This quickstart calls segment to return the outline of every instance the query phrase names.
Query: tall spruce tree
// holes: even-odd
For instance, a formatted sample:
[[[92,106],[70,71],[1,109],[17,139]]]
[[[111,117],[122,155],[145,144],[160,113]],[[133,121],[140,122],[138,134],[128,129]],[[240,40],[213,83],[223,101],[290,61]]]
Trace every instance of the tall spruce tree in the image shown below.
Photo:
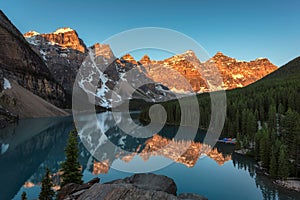
[[[47,167],[46,172],[46,173],[42,181],[42,185],[40,194],[39,195],[39,200],[52,200],[55,194],[55,193],[52,189],[53,184],[50,176],[50,171]]]
[[[66,159],[66,161],[62,163],[62,173],[63,171],[62,178],[61,187],[62,187],[69,183],[74,183],[81,184],[83,183],[82,179],[81,168],[79,161],[78,162],[79,150],[77,136],[77,132],[75,131],[71,131],[69,135],[67,146],[65,149]]]
[[[275,129],[276,127],[276,109],[275,105],[271,105],[269,106],[268,119],[268,126],[269,130]]]
[[[284,120],[284,135],[285,141],[288,147],[287,151],[290,159],[293,161],[291,166],[291,175],[296,176],[297,176],[297,170],[298,172],[297,166],[299,163],[300,142],[300,115],[296,112],[290,109],[288,109],[287,113],[286,111],[286,116]]]
[[[261,130],[259,131],[255,134],[254,141],[255,142],[254,145],[254,151],[255,159],[258,160],[260,159],[260,145],[259,147],[260,143],[260,140],[262,136],[262,132]]]
[[[286,179],[289,175],[289,166],[286,153],[286,147],[285,145],[281,145],[279,152],[278,165],[278,176],[283,179]]]
[[[271,177],[274,178],[277,176],[277,160],[276,156],[277,154],[275,145],[272,146],[271,157],[269,171]]]
[[[269,138],[268,136],[269,134],[267,130],[263,130],[262,133],[262,138],[261,136],[259,147],[260,147],[259,151],[260,149],[260,158],[262,162],[262,166],[265,168],[269,168],[270,155],[269,144]]]

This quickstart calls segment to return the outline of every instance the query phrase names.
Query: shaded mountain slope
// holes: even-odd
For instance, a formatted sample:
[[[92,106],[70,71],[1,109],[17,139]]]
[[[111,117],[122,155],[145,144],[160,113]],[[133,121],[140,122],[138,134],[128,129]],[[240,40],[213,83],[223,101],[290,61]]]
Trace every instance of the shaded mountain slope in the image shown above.
[[[0,126],[3,127],[8,123],[13,122],[19,117],[23,118],[28,117],[42,117],[58,115],[59,116],[67,114],[63,111],[55,106],[66,107],[68,103],[65,92],[61,85],[56,82],[42,58],[33,50],[25,39],[15,26],[10,21],[0,9],[0,111]]]
[[[280,79],[284,78],[291,79],[298,79],[300,76],[300,57],[297,57],[281,67],[275,72],[268,75],[262,79],[262,81],[268,79],[273,79],[277,78]]]
[[[60,84],[55,81],[49,70],[41,57],[34,51],[32,49],[22,35],[17,29],[9,20],[4,14],[4,13],[0,11],[0,70],[5,78],[16,81],[20,85],[25,88],[49,102],[61,107],[66,106],[66,96],[64,91]]]
[[[61,109],[48,102],[40,97],[34,94],[28,90],[19,85],[14,81],[10,81],[11,83],[11,88],[9,89],[4,90],[3,93],[9,97],[8,101],[2,101],[1,103],[9,112],[14,113],[20,117],[21,118],[36,118],[41,117],[60,116],[64,116],[68,115],[68,113]]]

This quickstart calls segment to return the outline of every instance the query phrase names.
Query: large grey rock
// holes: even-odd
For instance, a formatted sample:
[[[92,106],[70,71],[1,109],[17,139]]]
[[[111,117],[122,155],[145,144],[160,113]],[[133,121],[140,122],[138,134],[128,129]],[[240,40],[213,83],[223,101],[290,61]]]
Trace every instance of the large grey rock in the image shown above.
[[[137,174],[130,177],[124,179],[120,179],[103,184],[98,184],[99,180],[93,180],[88,183],[82,185],[72,184],[67,185],[59,192],[64,194],[58,194],[58,199],[71,200],[161,200],[208,200],[204,197],[196,194],[181,194],[177,197],[176,194],[177,188],[175,183],[172,179],[162,175],[148,174]]]
[[[133,200],[157,200],[161,199],[168,200],[180,200],[175,195],[169,194],[165,192],[159,191],[141,189],[129,184],[95,184],[88,190],[81,195],[78,199],[79,200]]]
[[[75,192],[79,190],[76,189],[80,187],[80,185],[79,184],[71,183],[70,183],[66,185],[58,192],[57,197],[58,200],[66,199],[66,197]]]
[[[66,185],[58,192],[57,197],[58,200],[69,199],[77,199],[81,194],[87,190],[92,186],[95,184],[100,182],[100,178],[97,177],[84,184],[79,185],[81,184],[70,183]]]
[[[107,183],[108,184],[130,184],[136,187],[141,189],[148,190],[162,191],[171,194],[176,195],[177,191],[177,187],[174,181],[170,178],[166,176],[161,175],[157,175],[149,173],[150,174],[136,174],[130,177],[124,179],[120,179]]]

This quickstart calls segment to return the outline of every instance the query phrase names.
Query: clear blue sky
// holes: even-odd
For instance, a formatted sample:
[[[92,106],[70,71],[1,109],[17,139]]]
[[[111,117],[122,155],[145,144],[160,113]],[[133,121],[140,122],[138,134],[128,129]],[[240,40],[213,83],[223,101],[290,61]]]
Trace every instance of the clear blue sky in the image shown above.
[[[271,61],[279,66],[300,55],[300,0],[294,0],[174,0],[150,0],[146,1],[140,0],[109,0],[105,1],[95,0],[49,0],[1,0],[0,7],[4,12],[23,33],[33,29],[41,33],[54,31],[59,27],[70,27],[77,30],[78,34],[88,45],[105,40],[112,35],[132,28],[145,27],[162,27],[177,30],[193,38],[205,48],[210,55],[214,55],[218,50],[227,55],[242,60],[252,60],[258,57],[268,57]]]

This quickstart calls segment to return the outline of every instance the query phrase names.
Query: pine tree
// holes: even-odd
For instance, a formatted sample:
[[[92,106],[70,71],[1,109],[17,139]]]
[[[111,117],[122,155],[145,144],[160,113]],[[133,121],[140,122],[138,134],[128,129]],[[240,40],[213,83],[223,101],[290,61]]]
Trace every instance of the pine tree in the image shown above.
[[[268,118],[268,128],[271,130],[276,128],[276,109],[275,105],[270,105],[268,115],[269,115]]]
[[[55,194],[55,193],[52,189],[53,184],[52,183],[50,175],[50,171],[47,167],[46,172],[46,173],[42,181],[42,185],[40,194],[39,195],[39,200],[52,200]]]
[[[260,158],[262,162],[262,166],[265,168],[268,168],[269,166],[270,155],[269,148],[269,141],[268,132],[265,130],[263,130],[262,133],[262,137],[261,137],[259,146],[260,148]]]
[[[21,198],[23,200],[27,200],[27,197],[26,192],[23,192]]]
[[[248,110],[244,109],[242,112],[241,125],[241,133],[245,135],[246,133],[247,135],[247,126],[248,114]]]
[[[280,114],[284,114],[284,107],[282,103],[280,103],[278,107],[278,113]]]
[[[271,177],[274,178],[277,176],[277,161],[276,154],[277,156],[276,147],[274,146],[272,146],[271,157],[269,171]]]
[[[261,134],[262,131],[258,131],[255,135],[254,139],[255,143],[254,150],[255,158],[256,160],[260,160],[260,145],[259,147],[260,143],[260,140],[262,136],[262,132]]]
[[[236,140],[237,138],[237,142],[235,148],[237,150],[243,149],[242,148],[242,137],[240,133],[237,133],[237,137]]]
[[[296,112],[290,109],[288,109],[287,113],[286,111],[286,116],[284,120],[284,131],[285,144],[287,144],[288,148],[288,152],[289,158],[294,162],[291,166],[291,171],[292,175],[296,176],[297,174],[297,165],[299,161],[298,160],[298,155],[300,143],[299,139],[300,127],[300,115]]]
[[[287,178],[289,174],[289,170],[288,161],[286,157],[287,156],[286,153],[286,147],[285,145],[281,145],[279,152],[278,165],[278,176],[283,179],[286,179]]]
[[[254,114],[251,112],[249,112],[247,118],[247,134],[253,138],[256,132],[257,128],[257,121]]]
[[[69,183],[73,183],[82,184],[82,180],[81,167],[78,160],[79,152],[77,137],[77,135],[76,131],[72,131],[69,135],[68,143],[66,148],[65,151],[66,157],[66,161],[61,165],[62,167],[62,173],[63,171],[62,178],[61,187]]]

